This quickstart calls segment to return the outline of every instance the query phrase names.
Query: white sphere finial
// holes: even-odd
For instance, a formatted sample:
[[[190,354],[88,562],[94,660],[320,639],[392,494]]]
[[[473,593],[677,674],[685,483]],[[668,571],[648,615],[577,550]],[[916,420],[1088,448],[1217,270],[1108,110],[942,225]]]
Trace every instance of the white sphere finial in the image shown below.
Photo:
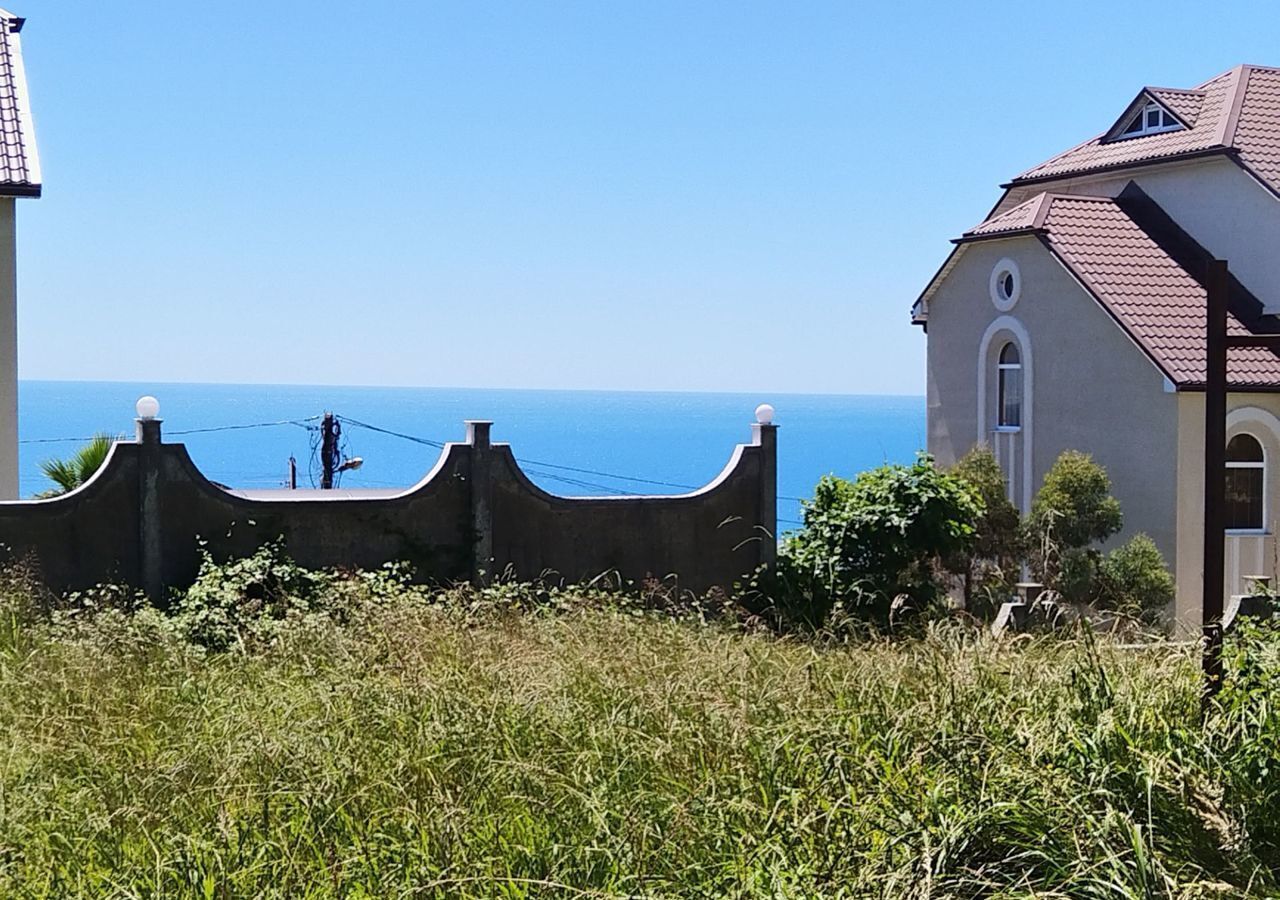
[[[160,406],[158,401],[154,396],[146,395],[138,399],[135,407],[138,418],[144,420],[155,420],[159,414]]]
[[[762,403],[755,409],[755,415],[757,423],[764,425],[768,425],[772,424],[775,410],[773,406],[767,403]]]

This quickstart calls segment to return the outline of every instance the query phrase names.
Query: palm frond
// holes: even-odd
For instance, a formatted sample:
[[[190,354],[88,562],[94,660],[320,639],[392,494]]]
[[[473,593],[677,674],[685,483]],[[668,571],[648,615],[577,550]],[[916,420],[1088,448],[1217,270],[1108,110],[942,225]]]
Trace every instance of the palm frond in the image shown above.
[[[52,458],[40,463],[41,472],[57,486],[36,494],[40,498],[49,498],[70,492],[84,484],[101,468],[117,438],[105,433],[98,433],[87,444],[80,448],[67,460]]]

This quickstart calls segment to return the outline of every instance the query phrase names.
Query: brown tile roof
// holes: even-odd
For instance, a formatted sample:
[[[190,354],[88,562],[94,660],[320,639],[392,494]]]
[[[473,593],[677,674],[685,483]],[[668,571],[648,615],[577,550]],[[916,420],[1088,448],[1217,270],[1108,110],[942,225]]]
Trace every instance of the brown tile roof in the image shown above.
[[[1272,188],[1280,191],[1280,69],[1248,67],[1247,80],[1232,140],[1233,146],[1239,151],[1241,160]]]
[[[1174,383],[1183,387],[1204,383],[1206,292],[1200,280],[1187,269],[1202,269],[1198,261],[1209,257],[1150,201],[1133,186],[1118,198],[1042,194],[966,233],[961,242],[1007,237],[1012,229],[992,230],[998,222],[1033,204],[1040,215],[1039,230],[1049,248]],[[1229,381],[1236,387],[1280,387],[1280,357],[1267,348],[1233,349],[1229,364]],[[1229,325],[1230,333],[1250,333],[1246,325],[1262,307],[1236,282]],[[1164,217],[1163,235],[1158,231]]]
[[[1046,198],[1050,195],[1041,193],[1001,214],[994,216],[983,222],[970,231],[965,236],[987,235],[1036,229],[1043,226],[1043,214],[1047,209]]]
[[[1195,89],[1145,88],[1128,108],[1121,121],[1126,120],[1138,104],[1150,97],[1162,103],[1188,126],[1181,130],[1136,137],[1115,136],[1117,126],[1017,176],[1010,184],[1072,176],[1109,168],[1142,164],[1204,153],[1231,152],[1274,191],[1280,194],[1280,69],[1255,66],[1240,66],[1209,80]]]
[[[1223,134],[1236,100],[1244,66],[1213,78],[1192,92],[1176,92],[1170,89],[1144,89],[1127,110],[1123,119],[1127,119],[1130,111],[1148,95],[1162,102],[1189,126],[1185,129],[1137,137],[1106,138],[1116,130],[1117,126],[1017,176],[1012,183],[1075,175],[1095,170],[1171,158],[1227,148]]]
[[[40,167],[29,103],[19,34],[24,20],[0,8],[0,195],[39,195],[41,185]]]

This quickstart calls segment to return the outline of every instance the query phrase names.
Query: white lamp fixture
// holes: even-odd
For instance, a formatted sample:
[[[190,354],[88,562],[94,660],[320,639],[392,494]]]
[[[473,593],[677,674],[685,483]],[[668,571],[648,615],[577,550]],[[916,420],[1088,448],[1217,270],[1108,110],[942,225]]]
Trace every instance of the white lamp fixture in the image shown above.
[[[756,422],[763,425],[770,425],[773,421],[775,411],[773,406],[767,403],[763,403],[758,406],[755,411]]]
[[[138,399],[135,407],[138,418],[145,421],[154,420],[158,417],[160,406],[158,401],[154,396],[146,395]]]

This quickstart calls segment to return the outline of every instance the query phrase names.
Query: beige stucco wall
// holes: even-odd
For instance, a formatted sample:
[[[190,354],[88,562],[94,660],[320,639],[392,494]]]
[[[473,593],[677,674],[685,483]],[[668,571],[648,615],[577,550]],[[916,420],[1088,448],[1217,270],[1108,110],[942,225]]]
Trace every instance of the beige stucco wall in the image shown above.
[[[1234,393],[1228,395],[1227,440],[1244,431],[1257,438],[1263,447],[1265,464],[1265,535],[1234,535],[1229,533],[1225,536],[1226,566],[1224,590],[1227,595],[1245,592],[1245,575],[1268,575],[1276,579],[1278,564],[1275,536],[1280,518],[1280,394]],[[1178,630],[1187,635],[1200,629],[1202,595],[1204,458],[1203,453],[1205,404],[1203,393],[1185,393],[1178,396],[1179,419],[1178,442],[1178,542],[1176,575],[1178,590],[1175,614]]]
[[[13,198],[0,198],[0,500],[17,499],[18,493],[17,356],[16,253],[15,202]]]
[[[1045,472],[1064,449],[1089,451],[1108,470],[1127,519],[1120,540],[1140,530],[1150,534],[1172,565],[1175,557],[1178,396],[1165,390],[1165,377],[1035,237],[1021,237],[970,244],[929,303],[927,369],[928,447],[941,464],[949,465],[980,440],[991,443],[992,434],[978,435],[978,350],[989,327],[1001,316],[1010,316],[1030,340],[1030,419],[1021,438],[1031,440],[1031,493],[1038,489]],[[996,308],[990,297],[989,282],[994,265],[1005,256],[1017,263],[1021,274],[1021,294],[1015,306],[1005,314]],[[1002,341],[1003,331],[995,336],[982,363],[988,368],[985,387],[988,430],[993,422],[996,385],[993,354]],[[1025,507],[1023,495],[1014,498]]]
[[[1114,196],[1133,180],[1167,212],[1173,220],[1215,257],[1228,260],[1233,274],[1273,312],[1280,312],[1280,233],[1280,199],[1237,164],[1221,157],[1136,169],[1126,173],[1068,179],[1014,189],[1000,202],[1001,211],[1042,191],[1099,196]]]

